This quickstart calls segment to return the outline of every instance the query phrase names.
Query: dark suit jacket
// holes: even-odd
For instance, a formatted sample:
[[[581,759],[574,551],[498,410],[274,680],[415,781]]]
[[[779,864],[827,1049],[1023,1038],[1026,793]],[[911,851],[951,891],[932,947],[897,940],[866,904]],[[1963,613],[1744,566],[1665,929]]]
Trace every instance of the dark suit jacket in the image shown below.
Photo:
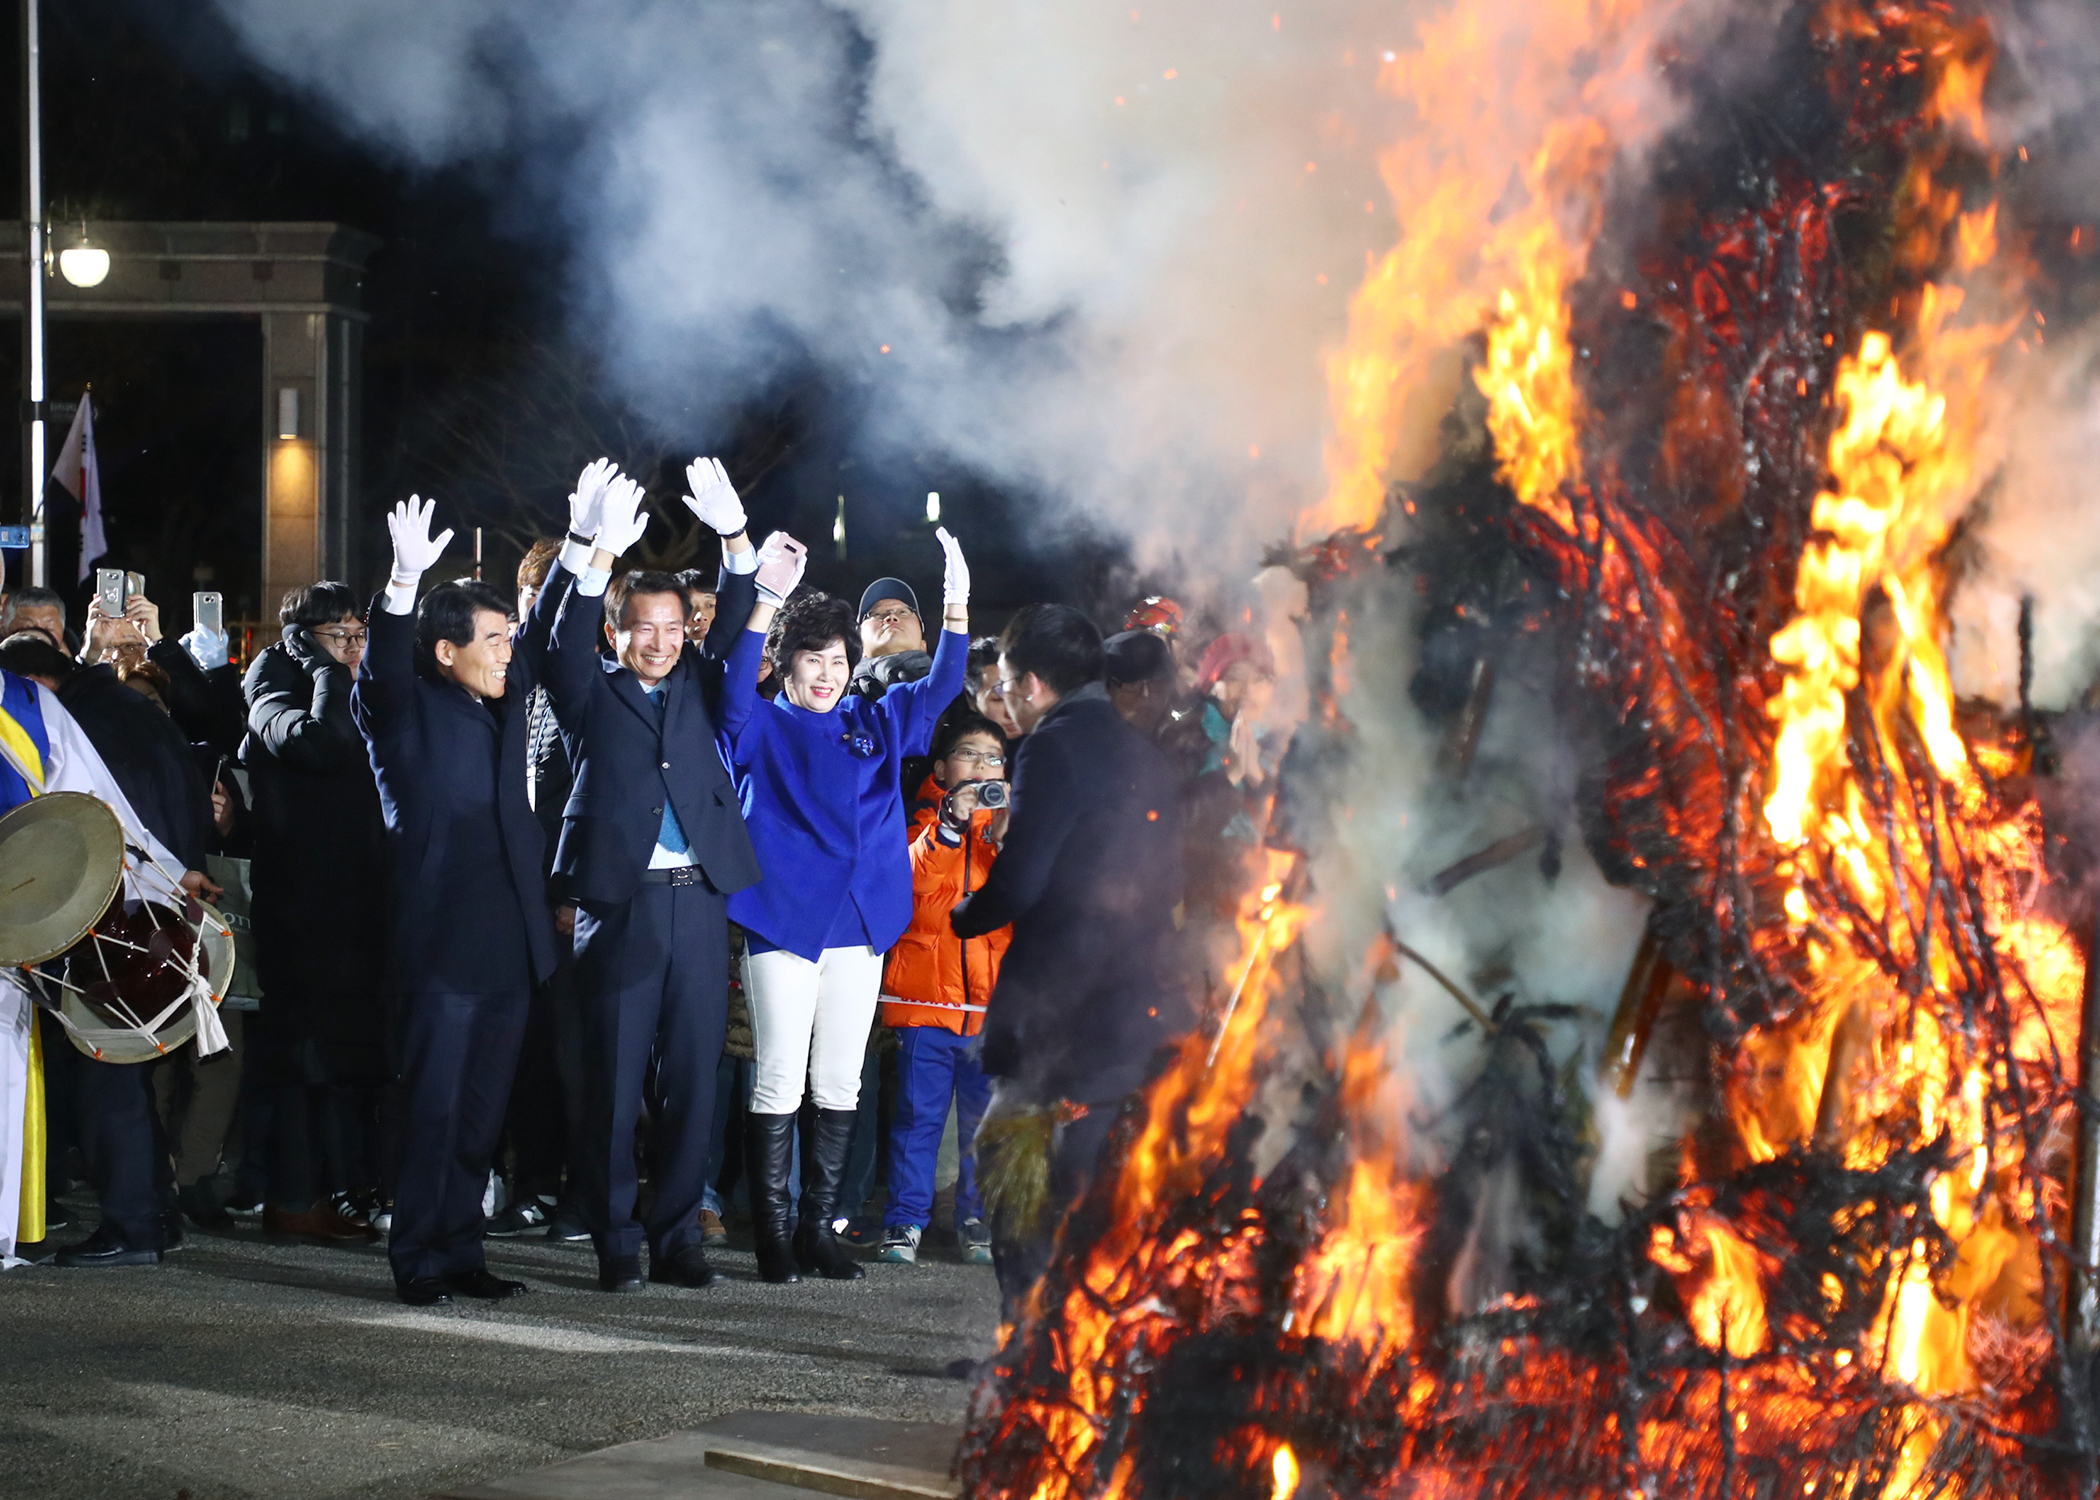
[[[183,734],[166,712],[118,678],[113,667],[105,663],[79,669],[60,686],[58,700],[76,719],[148,831],[184,862],[185,869],[202,870],[212,829],[209,788]],[[178,880],[183,871],[168,872]]]
[[[1113,1100],[1141,1084],[1153,1051],[1192,1020],[1178,971],[1175,909],[1183,894],[1177,787],[1163,756],[1120,716],[1097,684],[1068,695],[1020,743],[1015,755],[1008,836],[984,886],[953,907],[951,922],[958,937],[978,937],[1011,923],[1014,930],[985,1019],[983,1062],[988,1074],[1023,1080],[1047,1095],[1091,1103]]]
[[[656,845],[667,797],[690,843],[694,861],[715,890],[727,896],[758,881],[760,871],[731,780],[715,744],[723,661],[756,604],[756,575],[722,572],[716,613],[703,650],[684,649],[666,680],[667,700],[660,714],[632,672],[600,658],[596,649],[604,619],[602,598],[568,592],[570,577],[557,563],[549,578],[548,593],[559,575],[568,598],[555,625],[545,679],[571,753],[575,777],[553,866],[563,895],[587,903],[617,903],[633,898]]]
[[[417,669],[413,615],[389,615],[380,596],[367,616],[370,641],[353,693],[353,711],[367,743],[394,856],[396,962],[403,989],[479,992],[547,978],[556,962],[555,936],[545,895],[542,833],[526,797],[527,702],[541,670],[547,636],[563,590],[551,578],[515,642],[503,699],[478,701],[466,689]]]

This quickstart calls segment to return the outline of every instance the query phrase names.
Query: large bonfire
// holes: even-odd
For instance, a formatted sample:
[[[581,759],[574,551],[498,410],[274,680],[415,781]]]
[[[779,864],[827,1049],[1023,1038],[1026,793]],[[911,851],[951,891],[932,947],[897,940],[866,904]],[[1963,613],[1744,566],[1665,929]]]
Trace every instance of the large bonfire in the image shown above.
[[[982,1388],[962,1463],[968,1494],[1020,1499],[1408,1495],[1920,1497],[2092,1493],[2100,1445],[2087,1384],[2073,1241],[2084,922],[2045,861],[2032,718],[1957,703],[1945,654],[1946,606],[1963,519],[1991,481],[1992,391],[2040,342],[2041,251],[2007,208],[2020,148],[1989,137],[1990,20],[1956,5],[1831,3],[1735,16],[1641,0],[1457,1],[1386,67],[1418,123],[1384,163],[1403,234],[1354,299],[1348,343],[1334,356],[1331,486],[1289,555],[1311,586],[1315,706],[1292,764],[1315,789],[1376,780],[1351,729],[1346,611],[1403,594],[1421,636],[1461,619],[1470,645],[1453,694],[1417,694],[1465,753],[1496,669],[1542,675],[1577,762],[1571,814],[1598,869],[1654,904],[1607,1046],[1562,1064],[1546,1041],[1565,1008],[1468,995],[1469,976],[1432,975],[1470,1010],[1472,1062],[1434,1119],[1403,1095],[1380,996],[1402,967],[1421,975],[1420,935],[1394,929],[1324,967],[1299,938],[1343,899],[1323,882],[1319,819],[1281,820],[1242,914],[1240,967],[1116,1135],[1096,1187],[1065,1224],[1055,1265]],[[1614,1216],[1592,1212],[1593,1096],[1632,1093],[1667,1060],[1691,1101],[1663,1166]],[[1482,1270],[1493,1215],[1525,1222],[1520,1250]],[[1728,77],[1744,50],[1765,59],[1755,84]]]

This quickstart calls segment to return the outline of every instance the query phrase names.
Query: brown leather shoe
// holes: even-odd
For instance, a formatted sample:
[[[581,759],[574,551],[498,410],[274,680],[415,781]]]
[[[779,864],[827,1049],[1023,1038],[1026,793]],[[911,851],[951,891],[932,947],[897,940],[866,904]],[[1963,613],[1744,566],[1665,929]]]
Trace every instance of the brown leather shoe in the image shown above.
[[[263,1226],[266,1233],[317,1240],[326,1243],[374,1242],[379,1238],[379,1232],[362,1216],[331,1201],[325,1201],[304,1212],[291,1212],[266,1204],[263,1216]]]

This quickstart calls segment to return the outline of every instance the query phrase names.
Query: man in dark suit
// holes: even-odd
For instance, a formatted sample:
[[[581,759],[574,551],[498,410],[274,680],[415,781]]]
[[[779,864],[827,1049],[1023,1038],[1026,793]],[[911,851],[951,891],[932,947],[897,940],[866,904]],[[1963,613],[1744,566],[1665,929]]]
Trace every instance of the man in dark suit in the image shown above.
[[[575,777],[554,864],[566,896],[576,901],[576,975],[585,1018],[586,1112],[581,1210],[599,1256],[600,1286],[609,1291],[640,1290],[644,1226],[636,1220],[635,1127],[652,1054],[657,1068],[651,1175],[655,1196],[646,1227],[651,1279],[694,1288],[711,1283],[698,1216],[706,1180],[716,1073],[726,1031],[727,896],[760,878],[733,787],[715,746],[715,705],[726,648],[743,629],[756,599],[757,556],[745,534],[745,513],[719,463],[703,458],[689,468],[687,506],[724,539],[724,565],[717,612],[704,651],[685,650],[686,591],[670,574],[631,573],[608,593],[611,565],[641,536],[640,489],[624,478],[612,484],[599,517],[592,566],[576,583],[556,627],[545,680],[573,756]],[[604,663],[596,649],[602,629],[618,658]]]
[[[494,1277],[484,1263],[482,1199],[505,1108],[533,987],[555,968],[555,936],[542,877],[543,837],[526,797],[526,700],[536,681],[560,591],[548,591],[514,639],[506,598],[480,582],[442,584],[425,597],[411,622],[418,582],[453,535],[428,536],[432,505],[412,499],[388,517],[395,555],[391,582],[369,613],[370,639],[353,694],[353,713],[367,742],[394,858],[394,954],[403,1000],[401,1075],[403,1145],[389,1249],[399,1296],[413,1306],[449,1302],[454,1294],[490,1299],[520,1295],[525,1284]]]
[[[982,1062],[1004,1093],[1043,1107],[1065,1100],[1086,1110],[1062,1128],[1051,1164],[1052,1199],[1061,1209],[1082,1192],[1124,1099],[1140,1088],[1155,1050],[1193,1020],[1177,971],[1176,912],[1183,892],[1176,781],[1160,753],[1118,713],[1102,682],[1104,659],[1101,634],[1079,610],[1041,604],[1018,611],[1000,640],[999,689],[1024,735],[1013,760],[1010,822],[1005,842],[984,886],[953,907],[951,923],[959,938],[974,938],[1011,924],[1013,935],[985,1016]],[[994,1254],[1006,1306],[1018,1308],[1044,1264],[1053,1224],[1022,1242],[995,1235]]]

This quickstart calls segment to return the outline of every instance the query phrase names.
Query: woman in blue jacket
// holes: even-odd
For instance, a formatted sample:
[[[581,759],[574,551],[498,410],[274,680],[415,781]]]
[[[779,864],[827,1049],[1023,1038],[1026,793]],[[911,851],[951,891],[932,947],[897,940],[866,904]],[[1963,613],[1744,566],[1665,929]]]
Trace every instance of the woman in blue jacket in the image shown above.
[[[884,955],[909,925],[913,885],[899,787],[901,760],[928,752],[937,718],[961,690],[966,666],[968,571],[955,540],[943,529],[937,533],[946,554],[943,631],[927,678],[895,685],[874,702],[847,692],[858,625],[846,601],[814,593],[785,606],[767,587],[729,659],[720,718],[722,744],[764,876],[759,883],[731,896],[728,915],[748,933],[744,980],[755,1036],[755,1080],[747,1128],[759,1267],[767,1282],[799,1281],[796,1269],[834,1279],[859,1279],[865,1269],[834,1237],[832,1226],[854,1124],[864,1052],[878,1003]],[[805,1081],[816,1105],[814,1136],[804,1153],[799,1224],[789,1241],[787,1177]],[[769,661],[782,692],[769,703],[756,693],[761,657]]]

